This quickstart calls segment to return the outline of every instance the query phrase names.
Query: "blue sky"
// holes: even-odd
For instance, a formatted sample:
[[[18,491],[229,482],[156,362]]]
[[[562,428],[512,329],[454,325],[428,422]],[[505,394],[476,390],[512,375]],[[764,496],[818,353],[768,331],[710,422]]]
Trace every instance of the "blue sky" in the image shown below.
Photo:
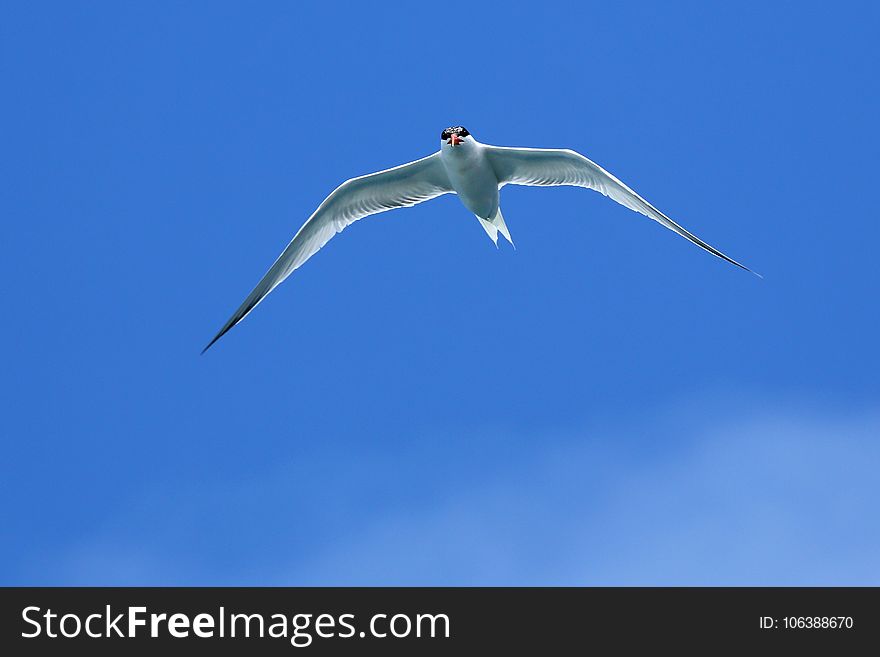
[[[878,9],[868,3],[793,3],[437,4],[213,3],[31,3],[0,10],[3,146],[0,204],[4,226],[2,356],[0,584],[879,584],[876,556],[880,547],[878,281],[876,214]],[[486,144],[571,147],[599,162],[693,232],[766,276],[762,281],[708,255],[652,222],[584,189],[504,188],[501,202],[518,250],[495,247],[454,196],[363,220],[335,239],[204,356],[198,354],[312,211],[341,180],[433,153],[443,127],[460,123]]]

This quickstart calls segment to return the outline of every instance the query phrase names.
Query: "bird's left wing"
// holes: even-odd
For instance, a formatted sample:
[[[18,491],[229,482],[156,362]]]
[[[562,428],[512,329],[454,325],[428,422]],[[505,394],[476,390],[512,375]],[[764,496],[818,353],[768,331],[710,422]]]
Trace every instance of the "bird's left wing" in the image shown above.
[[[439,152],[419,160],[382,171],[348,180],[334,190],[303,225],[269,270],[240,306],[202,352],[206,350],[257,306],[272,290],[320,249],[336,234],[360,218],[398,208],[411,206],[454,191],[439,156]]]
[[[486,152],[501,185],[510,184],[533,186],[552,186],[569,185],[593,189],[623,205],[654,220],[712,254],[747,271],[751,270],[727,256],[675,222],[609,172],[579,153],[566,149],[544,149],[486,146]]]

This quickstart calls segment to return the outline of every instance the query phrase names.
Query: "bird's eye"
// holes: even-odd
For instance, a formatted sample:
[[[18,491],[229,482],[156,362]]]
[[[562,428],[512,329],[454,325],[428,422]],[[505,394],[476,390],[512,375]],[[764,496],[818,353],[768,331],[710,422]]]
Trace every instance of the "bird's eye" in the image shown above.
[[[450,134],[448,130],[444,130],[441,134],[441,140],[445,140],[449,138],[450,136]]]
[[[470,133],[464,128],[462,127],[459,132],[460,136],[463,137],[469,136]]]

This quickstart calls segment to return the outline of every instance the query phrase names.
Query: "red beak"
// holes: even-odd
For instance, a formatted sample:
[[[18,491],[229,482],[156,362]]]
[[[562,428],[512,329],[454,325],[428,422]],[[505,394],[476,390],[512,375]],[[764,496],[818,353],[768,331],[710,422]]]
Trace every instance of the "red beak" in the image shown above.
[[[462,142],[462,139],[456,133],[452,133],[450,137],[450,142],[449,142],[452,146],[456,146],[458,144]]]

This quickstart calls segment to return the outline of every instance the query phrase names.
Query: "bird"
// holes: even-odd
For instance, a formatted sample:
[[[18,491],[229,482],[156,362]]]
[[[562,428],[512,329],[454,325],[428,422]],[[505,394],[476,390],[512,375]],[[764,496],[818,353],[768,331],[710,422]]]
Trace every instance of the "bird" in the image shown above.
[[[545,186],[574,186],[595,190],[630,209],[652,219],[715,256],[749,272],[760,275],[710,245],[674,221],[616,177],[591,160],[573,150],[492,146],[478,142],[465,127],[459,125],[443,129],[440,139],[440,150],[426,157],[388,169],[349,179],[337,187],[319,206],[298,231],[271,267],[238,308],[203,350],[203,354],[232,328],[240,322],[276,287],[317,252],[335,235],[359,219],[394,209],[413,206],[446,194],[456,194],[464,206],[473,213],[497,248],[499,233],[513,246],[513,240],[501,212],[499,191],[506,185]]]

